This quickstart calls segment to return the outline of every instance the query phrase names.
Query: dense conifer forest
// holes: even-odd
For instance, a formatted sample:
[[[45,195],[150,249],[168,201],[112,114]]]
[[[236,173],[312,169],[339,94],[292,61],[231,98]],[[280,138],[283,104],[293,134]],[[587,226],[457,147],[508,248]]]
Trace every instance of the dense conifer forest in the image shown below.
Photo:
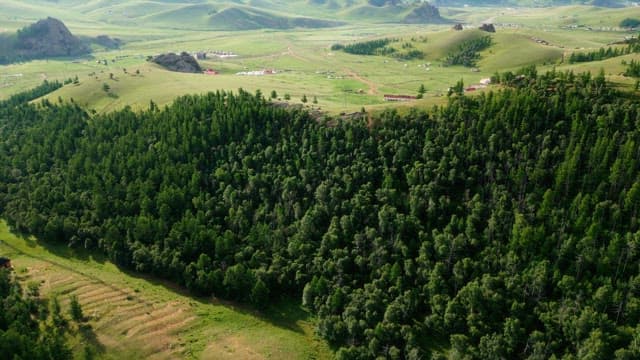
[[[278,297],[296,297],[318,317],[318,332],[336,348],[338,359],[402,358],[413,359],[444,358],[492,359],[601,358],[634,359],[640,358],[640,108],[637,97],[608,87],[603,76],[554,72],[540,75],[533,68],[503,78],[504,90],[471,97],[452,95],[448,106],[425,112],[413,110],[402,116],[391,109],[371,119],[317,121],[304,111],[271,106],[260,94],[219,92],[178,98],[173,105],[161,109],[152,103],[143,113],[127,110],[93,116],[76,104],[4,102],[0,107],[0,211],[16,231],[38,235],[39,239],[102,251],[121,266],[176,281],[194,292],[265,306]]]

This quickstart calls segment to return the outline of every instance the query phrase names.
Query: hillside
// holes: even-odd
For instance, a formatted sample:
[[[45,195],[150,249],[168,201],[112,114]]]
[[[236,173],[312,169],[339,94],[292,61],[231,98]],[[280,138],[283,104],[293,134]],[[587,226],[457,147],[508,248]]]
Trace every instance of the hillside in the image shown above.
[[[502,7],[507,6],[514,7],[547,7],[571,5],[581,5],[583,4],[601,7],[620,8],[630,3],[624,0],[542,0],[476,0],[472,1],[458,0],[431,0],[430,2],[440,6],[453,6],[460,7],[471,4],[475,6],[489,6]]]
[[[338,358],[439,358],[453,353],[472,358],[558,358],[576,353],[584,357],[603,358],[614,353],[637,359],[640,315],[637,293],[640,192],[637,115],[640,111],[636,95],[613,90],[602,75],[553,72],[540,74],[531,66],[517,73],[507,72],[493,77],[505,90],[477,97],[453,94],[447,106],[426,113],[415,109],[402,116],[391,110],[377,116],[359,115],[348,121],[318,121],[305,111],[273,106],[259,94],[218,92],[180,98],[163,110],[152,103],[139,114],[129,109],[91,117],[76,103],[29,105],[20,100],[1,104],[0,209],[15,231],[37,235],[41,241],[100,252],[121,267],[170,279],[197,294],[247,302],[260,309],[276,298],[296,298],[318,317],[317,332],[337,349]]]
[[[234,7],[230,7],[217,12],[209,17],[208,22],[211,28],[218,29],[244,30],[261,29],[278,29],[282,30],[296,28],[305,28],[314,29],[332,27],[343,25],[344,23],[333,21],[310,18],[281,16],[263,11]]]
[[[404,21],[405,23],[416,24],[434,24],[447,23],[448,21],[441,17],[438,8],[428,3],[423,3],[423,4],[411,10],[409,14],[405,16]]]
[[[444,21],[437,13],[437,9],[427,3],[417,3],[402,1],[382,1],[354,0],[348,1],[268,0],[236,1],[214,0],[191,1],[185,0],[154,2],[142,0],[127,1],[121,0],[80,2],[73,0],[59,0],[53,3],[43,0],[27,0],[22,4],[0,4],[0,11],[5,6],[7,12],[40,13],[42,6],[47,6],[57,13],[64,13],[66,18],[74,18],[80,15],[78,19],[127,26],[144,24],[148,26],[168,26],[189,29],[241,30],[265,28],[280,29],[303,28],[322,28],[342,25],[347,21],[414,23],[439,23]],[[367,13],[386,15],[386,17],[366,16]],[[355,11],[361,15],[356,19],[349,15]]]
[[[236,0],[206,0],[192,1],[184,0],[164,1],[130,0],[93,1],[59,0],[53,2],[45,0],[28,0],[22,1],[8,0],[0,4],[0,12],[22,14],[26,20],[34,17],[53,16],[85,23],[111,24],[121,26],[131,26],[166,27],[188,29],[242,30],[261,28],[287,29],[294,28],[322,28],[330,26],[337,26],[343,23],[414,23],[433,24],[454,20],[438,14],[439,7],[463,9],[464,5],[494,7],[504,6],[518,7],[560,6],[589,4],[614,8],[626,3],[618,0],[576,1],[490,1],[477,1],[473,2],[452,0],[444,0],[427,2],[362,0]]]

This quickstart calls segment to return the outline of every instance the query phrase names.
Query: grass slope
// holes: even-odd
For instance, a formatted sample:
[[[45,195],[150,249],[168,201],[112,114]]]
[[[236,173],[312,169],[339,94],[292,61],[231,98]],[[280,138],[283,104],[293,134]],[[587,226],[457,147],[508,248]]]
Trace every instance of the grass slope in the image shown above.
[[[640,17],[640,7],[630,7],[619,9],[577,5],[579,6],[572,6],[556,7],[551,11],[547,8],[538,8],[520,9],[501,12],[496,16],[496,22],[503,23],[515,23],[535,27],[563,26],[578,25],[588,26],[597,29],[603,27],[607,28],[616,27],[625,18],[631,17],[636,18]]]
[[[243,359],[288,359],[331,358],[330,350],[313,335],[312,325],[307,314],[297,304],[290,302],[276,304],[263,315],[252,310],[213,300],[192,298],[170,284],[124,272],[100,257],[80,251],[76,252],[65,246],[43,245],[30,238],[19,237],[10,232],[5,222],[0,221],[0,255],[10,257],[20,280],[24,282],[34,281],[41,283],[41,292],[46,295],[56,293],[64,303],[70,295],[77,295],[86,316],[95,333],[95,338],[78,339],[75,345],[78,356],[83,349],[81,342],[88,343],[98,352],[98,358],[111,359],[153,358],[158,359],[188,358]]]

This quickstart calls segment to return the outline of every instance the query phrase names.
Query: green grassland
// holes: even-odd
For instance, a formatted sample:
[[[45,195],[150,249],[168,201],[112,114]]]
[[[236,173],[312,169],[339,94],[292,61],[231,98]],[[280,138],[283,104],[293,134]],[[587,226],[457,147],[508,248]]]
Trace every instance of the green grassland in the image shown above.
[[[75,34],[91,36],[103,34],[121,38],[127,43],[119,50],[109,50],[96,47],[92,58],[37,61],[0,67],[0,98],[33,87],[45,79],[65,79],[78,76],[80,84],[66,86],[48,97],[52,99],[73,100],[101,113],[129,105],[136,109],[146,107],[151,100],[164,105],[180,94],[243,88],[252,91],[260,90],[267,94],[276,89],[281,101],[289,93],[292,103],[299,103],[302,95],[318,98],[318,104],[307,104],[332,113],[389,107],[383,100],[384,93],[414,95],[422,83],[427,88],[425,99],[412,103],[426,106],[443,103],[447,88],[460,79],[471,85],[499,71],[506,71],[533,64],[546,68],[556,67],[578,70],[614,66],[618,75],[620,59],[611,59],[607,62],[566,66],[561,59],[572,51],[589,51],[623,39],[631,34],[615,27],[623,17],[640,15],[640,8],[610,9],[575,6],[552,9],[506,9],[482,8],[442,9],[443,15],[466,23],[470,29],[455,32],[447,25],[406,25],[381,23],[375,15],[365,15],[366,22],[325,29],[218,31],[188,28],[201,20],[186,21],[219,11],[221,3],[187,5],[164,2],[110,2],[106,8],[105,2],[70,2],[70,10],[55,10],[72,14],[67,24]],[[147,56],[162,52],[222,50],[237,53],[238,58],[201,60],[201,66],[221,71],[218,76],[172,73],[146,61]],[[425,54],[425,59],[404,61],[388,56],[358,56],[330,50],[331,44],[355,42],[390,36],[401,40],[394,47],[408,43]],[[442,67],[442,59],[464,41],[488,34],[472,29],[486,19],[499,24],[490,48],[482,52],[477,73],[460,66]],[[102,17],[104,11],[131,14],[128,21],[145,23],[132,33],[130,24]],[[361,3],[350,7],[337,6],[335,19],[349,19],[348,13],[363,10],[367,6]],[[608,30],[591,31],[584,28],[566,28],[569,16],[573,23],[610,26]],[[278,74],[269,76],[238,76],[237,72],[275,68]],[[308,8],[307,14],[319,17],[331,10],[325,4]],[[272,13],[287,17],[285,2],[272,1]],[[21,22],[6,17],[0,21],[7,30]],[[33,5],[11,1],[0,6],[12,6],[30,10]],[[305,6],[299,2],[292,2],[288,14]],[[183,22],[183,28],[174,27],[175,16]],[[539,44],[533,39],[544,39],[549,45]],[[106,66],[95,62],[102,59],[109,60]],[[112,89],[108,92],[102,91],[105,83]],[[623,84],[634,82],[615,78]],[[34,10],[34,17],[42,16]],[[377,8],[366,11],[381,11]]]
[[[229,303],[225,303],[212,299],[195,299],[169,283],[123,271],[101,257],[73,250],[65,246],[46,244],[12,234],[5,223],[0,220],[0,255],[10,257],[19,278],[23,283],[36,282],[41,284],[41,293],[46,296],[56,294],[64,305],[72,294],[77,296],[93,330],[73,340],[78,359],[88,343],[98,358],[109,359],[156,358],[161,359],[180,358],[245,359],[321,359],[330,358],[330,350],[314,335],[312,322],[306,312],[293,302],[278,302],[262,313]]]

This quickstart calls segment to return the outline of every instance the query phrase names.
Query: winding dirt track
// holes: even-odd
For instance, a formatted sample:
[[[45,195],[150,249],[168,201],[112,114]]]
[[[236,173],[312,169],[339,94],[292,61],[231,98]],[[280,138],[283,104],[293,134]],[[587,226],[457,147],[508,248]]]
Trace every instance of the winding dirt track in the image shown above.
[[[345,69],[346,74],[351,77],[363,83],[369,87],[368,91],[366,92],[370,95],[374,95],[378,94],[378,89],[377,84],[365,78],[364,78],[352,70],[348,69]]]

